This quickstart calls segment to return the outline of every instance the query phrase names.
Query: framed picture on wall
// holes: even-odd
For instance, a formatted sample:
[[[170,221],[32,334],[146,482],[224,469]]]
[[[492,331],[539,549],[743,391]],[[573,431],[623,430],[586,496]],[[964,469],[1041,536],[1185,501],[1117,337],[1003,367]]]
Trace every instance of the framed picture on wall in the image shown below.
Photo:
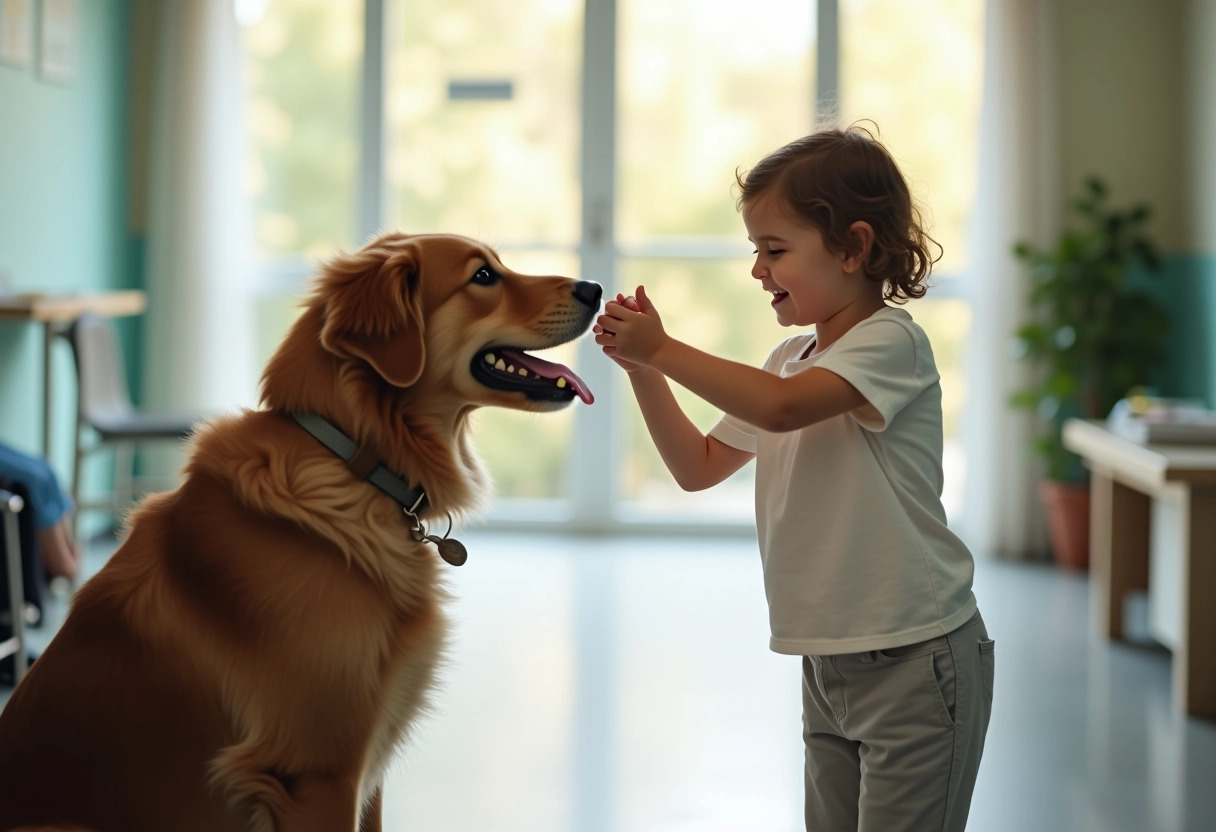
[[[32,55],[33,25],[32,0],[0,0],[0,64],[20,68],[29,67]]]
[[[39,57],[39,75],[46,80],[66,83],[74,79],[77,70],[79,42],[79,9],[78,0],[42,0],[41,7]]]

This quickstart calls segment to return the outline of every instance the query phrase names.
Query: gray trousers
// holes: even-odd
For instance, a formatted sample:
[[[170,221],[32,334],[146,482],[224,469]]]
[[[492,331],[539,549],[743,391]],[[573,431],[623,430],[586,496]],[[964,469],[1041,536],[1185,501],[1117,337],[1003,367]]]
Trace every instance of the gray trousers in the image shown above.
[[[806,830],[814,832],[964,832],[991,711],[994,671],[994,645],[978,612],[969,622],[947,635],[912,645],[880,651],[803,658],[803,714],[806,755]]]

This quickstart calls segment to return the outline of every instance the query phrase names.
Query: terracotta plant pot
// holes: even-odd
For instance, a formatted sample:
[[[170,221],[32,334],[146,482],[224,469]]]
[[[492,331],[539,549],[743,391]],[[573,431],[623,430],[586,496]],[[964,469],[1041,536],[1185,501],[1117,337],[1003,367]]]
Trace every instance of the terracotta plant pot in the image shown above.
[[[1066,568],[1084,571],[1088,569],[1089,555],[1090,498],[1088,485],[1050,481],[1044,481],[1040,486],[1040,496],[1046,509],[1052,553],[1056,564]]]

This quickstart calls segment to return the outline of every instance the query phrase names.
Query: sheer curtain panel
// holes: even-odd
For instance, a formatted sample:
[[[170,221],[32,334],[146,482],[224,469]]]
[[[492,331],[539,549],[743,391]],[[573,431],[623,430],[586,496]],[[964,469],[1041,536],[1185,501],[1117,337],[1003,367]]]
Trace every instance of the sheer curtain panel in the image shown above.
[[[1010,253],[1015,240],[1041,244],[1052,236],[1059,223],[1056,122],[1054,18],[1049,0],[987,0],[985,22],[985,70],[979,142],[979,175],[971,235],[974,325],[971,330],[967,362],[970,396],[963,434],[969,462],[964,532],[977,554],[1020,559],[1042,559],[1047,550],[1042,514],[1036,494],[1040,470],[1027,451],[1035,427],[1031,413],[1009,409],[1008,397],[1025,382],[1026,371],[1012,352],[1013,337],[1025,314],[1029,277]]]
[[[154,411],[214,412],[256,404],[256,381],[248,359],[253,333],[247,284],[249,212],[241,184],[245,161],[239,32],[232,0],[179,0],[153,5],[156,30],[151,109],[151,139],[145,280],[149,303],[144,324],[143,404]]]

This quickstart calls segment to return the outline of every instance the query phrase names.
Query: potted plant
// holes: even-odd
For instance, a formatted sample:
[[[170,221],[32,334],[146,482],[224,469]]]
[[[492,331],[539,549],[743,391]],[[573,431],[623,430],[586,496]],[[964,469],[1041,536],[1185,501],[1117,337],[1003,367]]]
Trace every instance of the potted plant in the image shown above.
[[[1146,385],[1163,360],[1169,320],[1164,305],[1145,289],[1143,276],[1155,276],[1161,271],[1157,249],[1144,230],[1151,211],[1144,203],[1116,209],[1107,204],[1108,188],[1100,178],[1092,176],[1085,180],[1083,195],[1069,205],[1077,223],[1063,232],[1053,249],[1039,251],[1022,242],[1013,247],[1014,256],[1029,268],[1032,278],[1029,299],[1030,317],[1017,332],[1018,355],[1036,367],[1036,382],[1011,396],[1011,405],[1035,410],[1043,426],[1032,447],[1046,462],[1046,477],[1040,489],[1047,513],[1053,555],[1059,564],[1082,569],[1088,565],[1088,490],[1086,473],[1079,458],[1064,448],[1061,438],[1062,422],[1069,417],[1103,418],[1132,387]]]

